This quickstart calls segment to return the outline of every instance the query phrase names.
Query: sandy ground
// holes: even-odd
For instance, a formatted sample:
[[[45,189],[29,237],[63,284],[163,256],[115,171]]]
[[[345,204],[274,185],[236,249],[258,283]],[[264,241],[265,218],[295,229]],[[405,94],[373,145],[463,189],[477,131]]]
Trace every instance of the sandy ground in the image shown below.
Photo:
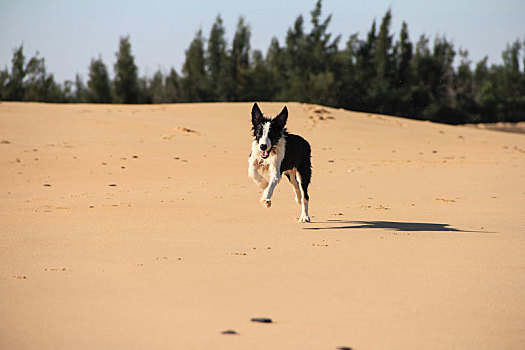
[[[259,205],[260,191],[247,175],[247,159],[250,149],[250,104],[194,104],[139,106],[0,103],[0,349],[339,349],[525,349],[525,135],[407,120],[287,102],[290,113],[288,129],[307,138],[312,145],[313,181],[310,188],[312,224],[300,224],[295,221],[301,212],[286,178],[278,185],[270,210]],[[276,115],[284,105],[280,103],[260,103],[266,115]],[[250,322],[253,317],[271,317],[270,324]],[[221,334],[232,329],[238,334]]]

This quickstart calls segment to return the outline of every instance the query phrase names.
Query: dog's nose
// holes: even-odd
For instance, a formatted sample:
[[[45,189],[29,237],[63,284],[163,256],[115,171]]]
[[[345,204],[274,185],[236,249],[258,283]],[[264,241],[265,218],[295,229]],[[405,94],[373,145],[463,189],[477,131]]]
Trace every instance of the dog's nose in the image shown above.
[[[267,145],[266,144],[260,144],[260,149],[264,151],[265,149],[266,151]]]

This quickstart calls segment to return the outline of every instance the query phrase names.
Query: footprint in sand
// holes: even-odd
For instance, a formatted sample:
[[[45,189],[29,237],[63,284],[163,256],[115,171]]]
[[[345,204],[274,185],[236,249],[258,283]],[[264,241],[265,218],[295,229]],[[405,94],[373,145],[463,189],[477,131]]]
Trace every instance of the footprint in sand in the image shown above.
[[[371,205],[362,205],[361,204],[360,209],[369,210],[367,209],[384,210],[389,210],[391,209],[387,206],[380,205],[376,207],[372,207]]]
[[[176,127],[171,129],[171,130],[181,132],[188,135],[200,135],[200,134],[197,130],[189,129],[191,128],[181,127]]]
[[[453,199],[437,198],[434,199],[437,201],[441,201],[447,203],[457,202],[457,200]]]
[[[16,279],[27,279],[27,276],[23,275],[12,275],[11,278]]]
[[[316,126],[318,122],[327,120],[331,120],[335,119],[327,109],[320,107],[313,107],[307,112],[312,113],[308,116],[311,127],[312,127]]]
[[[230,255],[241,256],[246,256],[247,254],[248,253],[238,252],[231,252]]]

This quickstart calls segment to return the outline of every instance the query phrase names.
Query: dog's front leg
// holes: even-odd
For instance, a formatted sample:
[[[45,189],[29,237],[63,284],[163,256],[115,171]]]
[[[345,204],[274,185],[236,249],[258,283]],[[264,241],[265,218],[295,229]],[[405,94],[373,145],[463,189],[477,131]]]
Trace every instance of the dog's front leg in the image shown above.
[[[261,202],[265,207],[269,208],[271,205],[271,198],[273,194],[273,192],[276,186],[279,182],[281,178],[281,175],[280,170],[275,168],[276,167],[271,166],[270,169],[270,177],[268,186],[265,189],[261,198]]]
[[[268,186],[268,183],[264,177],[259,174],[258,170],[260,166],[257,160],[254,156],[254,158],[250,157],[249,161],[248,174],[251,179],[260,187],[264,189]]]

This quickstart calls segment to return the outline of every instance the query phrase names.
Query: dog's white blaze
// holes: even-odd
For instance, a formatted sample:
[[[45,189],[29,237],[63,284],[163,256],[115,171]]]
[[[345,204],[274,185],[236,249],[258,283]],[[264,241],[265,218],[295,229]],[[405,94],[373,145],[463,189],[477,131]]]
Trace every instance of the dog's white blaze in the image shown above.
[[[263,132],[261,137],[259,140],[259,145],[264,144],[268,146],[269,149],[271,146],[271,142],[269,136],[270,122],[265,122],[263,125]]]

